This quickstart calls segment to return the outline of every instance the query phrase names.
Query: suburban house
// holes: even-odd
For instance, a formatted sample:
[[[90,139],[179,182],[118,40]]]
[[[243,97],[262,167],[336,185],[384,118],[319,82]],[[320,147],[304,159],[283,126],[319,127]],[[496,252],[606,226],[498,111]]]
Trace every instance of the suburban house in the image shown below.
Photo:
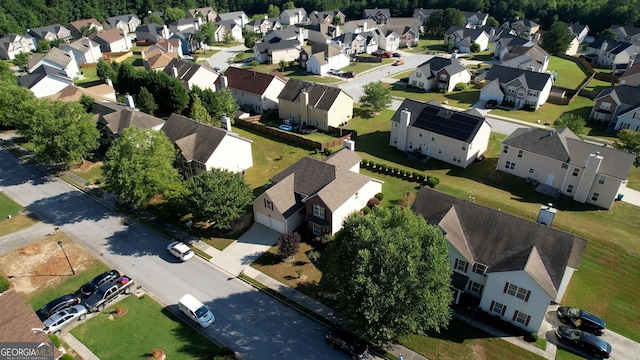
[[[195,17],[191,18],[179,19],[174,21],[169,24],[170,28],[175,31],[183,31],[191,28],[195,31],[200,29],[200,26],[204,20],[200,17]]]
[[[227,33],[229,33],[232,40],[236,42],[243,42],[244,40],[241,26],[232,20],[225,20],[214,23],[218,26],[217,27],[214,32],[214,41],[219,42],[224,42],[226,37],[228,36]]]
[[[33,37],[36,41],[36,43],[41,40],[45,40],[49,41],[60,40],[69,41],[73,39],[71,31],[67,28],[59,24],[54,24],[27,30],[27,33]]]
[[[158,48],[148,51],[143,51],[142,56],[145,70],[150,71],[152,70],[157,71],[163,71],[170,62],[177,57],[176,53],[172,52],[166,52]]]
[[[124,130],[132,126],[141,130],[148,129],[159,130],[164,126],[165,121],[161,119],[143,112],[134,108],[128,107],[119,111],[115,111],[108,114],[101,114],[97,117],[96,122],[97,127],[101,134],[100,143],[104,148],[109,148],[115,139],[117,139]]]
[[[271,41],[257,42],[254,46],[254,56],[257,61],[261,63],[277,64],[281,61],[289,62],[298,59],[301,47],[299,40],[285,40],[275,39]]]
[[[69,23],[68,29],[70,30],[72,35],[75,39],[79,39],[83,37],[88,36],[87,31],[90,30],[96,33],[105,30],[102,24],[94,18],[90,18],[88,19],[78,20]]]
[[[340,28],[331,24],[321,23],[317,25],[309,25],[307,28],[307,38],[309,44],[327,44],[331,43],[332,39],[340,35]]]
[[[374,32],[367,31],[369,32],[355,33],[345,33],[331,40],[333,44],[341,46],[345,54],[355,54],[366,53],[370,54],[378,49],[378,42]]]
[[[312,125],[326,132],[330,127],[337,127],[348,122],[352,118],[353,112],[353,98],[342,90],[336,87],[290,79],[278,97],[279,101],[279,117],[287,123]]]
[[[612,25],[610,28],[616,35],[617,40],[625,42],[631,43],[640,48],[640,28],[638,27]]]
[[[98,62],[102,57],[102,53],[99,44],[89,39],[90,38],[83,37],[65,46],[62,50],[68,53],[71,52],[76,61],[77,65],[80,66],[86,63],[92,64]]]
[[[216,22],[228,20],[233,20],[242,28],[244,28],[249,21],[249,19],[247,15],[246,15],[244,11],[234,11],[236,12],[220,13],[218,14],[215,20]]]
[[[138,42],[143,42],[147,43],[154,44],[163,39],[168,39],[171,37],[172,33],[167,25],[161,25],[150,23],[151,24],[142,25],[135,29],[137,43]]]
[[[246,26],[246,31],[250,33],[254,33],[265,34],[271,30],[277,30],[283,28],[278,18],[267,18],[265,14],[265,18],[255,19],[249,22]]]
[[[280,20],[281,24],[286,25],[293,25],[306,22],[308,21],[308,16],[306,10],[303,8],[295,8],[293,9],[287,9],[283,10],[280,14]]]
[[[467,11],[463,11],[463,17],[464,15],[466,21],[467,27],[471,28],[475,28],[485,26],[487,21],[489,17],[489,13],[473,12]]]
[[[387,23],[391,16],[390,9],[386,8],[381,9],[376,8],[372,9],[363,9],[363,19],[369,19],[373,20],[378,24],[382,25]]]
[[[175,38],[171,38],[169,39],[162,39],[157,42],[149,47],[145,52],[145,55],[157,49],[158,50],[164,53],[174,53],[178,57],[183,57],[183,51],[180,40]]]
[[[640,104],[640,87],[624,85],[606,88],[599,93],[594,100],[594,104],[589,118],[609,125],[614,126],[615,130],[628,129],[636,131],[637,126],[633,126],[638,122],[638,116],[637,109]]]
[[[36,45],[35,41],[32,36],[28,35],[8,34],[0,39],[0,59],[5,60],[11,60],[15,59],[16,55],[23,53],[28,53],[32,52],[36,50]]]
[[[444,39],[445,45],[449,48],[457,48],[460,53],[471,53],[471,46],[475,43],[479,45],[481,51],[488,49],[489,39],[489,35],[482,30],[477,29],[463,28],[456,26],[452,26],[444,33]]]
[[[514,20],[508,21],[501,26],[506,26],[515,32],[517,36],[521,36],[530,37],[535,34],[540,30],[540,25],[533,21],[527,19],[523,19],[515,18]]]
[[[103,31],[91,37],[90,39],[99,44],[103,52],[124,52],[129,51],[132,47],[131,40],[127,34],[118,28],[114,28],[112,29]]]
[[[570,24],[566,24],[569,31],[574,37],[565,53],[567,55],[573,56],[573,55],[577,54],[580,45],[584,40],[588,34],[589,30],[588,25],[582,25],[578,23],[574,23]]]
[[[304,34],[307,33],[306,29],[293,26],[289,26],[280,29],[267,32],[263,38],[263,42],[271,42],[277,40],[297,40],[299,43],[299,45],[304,45],[305,39],[309,36]]]
[[[384,31],[391,30],[397,34],[398,34],[398,48],[407,48],[417,46],[420,34],[419,27],[412,26],[408,25],[392,25],[394,18],[389,20],[389,25],[383,26],[381,30]]]
[[[405,99],[391,119],[391,127],[389,145],[405,153],[416,153],[428,156],[453,165],[464,168],[468,166],[487,150],[492,127],[478,111],[473,109],[461,112],[445,108],[434,101],[426,103],[409,99]]]
[[[333,24],[337,23],[339,25],[345,24],[346,16],[339,10],[330,10],[328,11],[321,11],[323,12],[313,11],[311,12],[308,17],[312,25],[316,25],[322,23]],[[337,18],[340,20],[333,20]]]
[[[72,79],[79,75],[79,67],[71,51],[67,52],[55,47],[45,54],[33,54],[28,61],[28,70],[30,73],[40,66],[46,65],[60,70],[65,72],[66,76]]]
[[[418,192],[413,205],[413,211],[423,216],[428,223],[441,228],[448,242],[450,264],[453,271],[451,286],[457,303],[462,296],[476,301],[480,309],[524,329],[530,333],[537,333],[546,315],[550,304],[561,302],[574,272],[578,269],[587,244],[586,240],[543,224],[533,222],[425,187]],[[555,210],[542,207],[541,212]]]
[[[550,94],[552,86],[552,75],[547,73],[541,73],[528,70],[506,67],[498,65],[494,65],[486,75],[484,80],[485,84],[482,88],[480,94],[480,100],[486,101],[490,100],[494,100],[506,106],[518,109],[528,106],[537,109],[546,102]]]
[[[614,66],[617,64],[627,64],[634,56],[634,55],[639,50],[632,44],[627,42],[619,41],[604,38],[600,38],[587,46],[585,58],[587,61],[607,66]]]
[[[208,89],[215,90],[215,82],[219,75],[205,63],[207,65],[201,65],[196,63],[175,58],[167,65],[163,71],[170,76],[179,79],[186,89],[192,90],[194,86],[198,86],[201,89]]]
[[[107,24],[111,26],[111,28],[117,28],[126,33],[135,32],[136,28],[141,25],[142,21],[134,14],[124,14],[126,15],[113,16],[106,19]]]
[[[226,88],[230,89],[232,95],[238,105],[242,108],[250,107],[254,112],[262,114],[273,110],[277,110],[279,101],[278,96],[284,88],[286,84],[286,80],[274,75],[266,74],[260,72],[233,67],[228,67],[223,74],[216,80],[216,89]]]
[[[436,9],[429,9],[417,8],[416,10],[415,8],[412,16],[420,21],[420,23],[424,24],[425,22],[429,17],[435,10]]]
[[[390,28],[381,27],[373,31],[377,38],[380,49],[387,51],[394,51],[400,49],[400,35],[392,29]]]
[[[47,65],[43,65],[38,67],[32,72],[24,76],[19,77],[18,81],[20,85],[27,88],[33,92],[36,98],[39,98],[55,94],[69,85],[73,84],[73,82],[64,71]]]
[[[628,66],[619,78],[619,85],[640,86],[640,62],[636,62],[630,66]]]
[[[180,42],[182,49],[182,53],[186,55],[191,54],[193,49],[198,49],[200,45],[194,36],[196,32],[195,28],[190,28],[183,31],[172,31],[173,33],[169,39],[176,39]]]
[[[412,86],[428,91],[435,89],[441,89],[447,92],[452,91],[457,83],[463,83],[468,84],[471,80],[471,74],[465,66],[458,59],[435,56],[429,60],[417,66],[416,70],[410,74],[408,83]]]
[[[215,22],[216,20],[217,14],[216,12],[213,8],[209,7],[203,7],[201,8],[196,8],[187,10],[186,14],[187,18],[191,18],[198,17],[202,18],[205,22]]]
[[[499,37],[494,43],[493,57],[501,61],[507,53],[509,53],[514,47],[519,46],[533,46],[533,43],[528,40],[519,37],[508,33]]]
[[[307,71],[313,74],[322,75],[328,73],[330,69],[340,69],[350,65],[351,59],[343,52],[341,47],[337,45],[317,44],[312,46],[311,50],[312,54],[306,62],[305,66]]]
[[[303,225],[315,235],[334,234],[342,228],[343,222],[347,216],[364,208],[369,200],[382,190],[382,182],[359,173],[359,164],[361,159],[354,151],[344,148],[323,161],[308,157],[303,158],[270,179],[271,185],[253,201],[254,218],[256,222],[281,233],[293,232]]]
[[[343,33],[357,33],[355,34],[371,31],[378,29],[378,26],[374,20],[368,19],[364,19],[360,20],[351,20],[346,22],[342,27]]]
[[[502,151],[498,160],[497,170],[536,182],[547,189],[546,193],[553,192],[567,196],[578,202],[591,204],[607,209],[611,207],[635,160],[635,155],[606,146],[583,141],[567,128],[549,130],[534,128],[518,128],[502,141]]]
[[[500,65],[513,68],[524,69],[537,72],[546,72],[551,58],[550,54],[546,52],[543,48],[536,44],[530,44],[533,46],[528,46],[529,44],[525,45],[518,45],[511,48],[510,51],[503,56]]]
[[[228,130],[195,121],[187,117],[173,113],[166,121],[162,129],[179,152],[176,162],[176,166],[186,179],[215,168],[235,172],[244,172],[253,165],[251,145],[252,141],[242,137]]]

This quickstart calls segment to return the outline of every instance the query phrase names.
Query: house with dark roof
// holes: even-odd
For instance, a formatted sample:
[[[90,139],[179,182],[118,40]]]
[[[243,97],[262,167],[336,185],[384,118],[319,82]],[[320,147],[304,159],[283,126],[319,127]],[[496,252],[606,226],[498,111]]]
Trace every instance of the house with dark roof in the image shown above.
[[[568,128],[548,130],[535,128],[519,128],[502,141],[502,148],[497,166],[498,170],[526,179],[533,179],[541,186],[548,189],[547,193],[553,192],[567,196],[578,202],[591,204],[607,209],[611,207],[635,160],[635,155],[606,146],[583,141]]]
[[[242,137],[228,130],[195,121],[187,117],[173,113],[166,121],[162,129],[179,152],[175,165],[185,178],[189,178],[213,168],[237,172],[244,172],[253,165],[251,145],[252,141]]]
[[[398,48],[407,48],[417,46],[422,26],[417,24],[414,18],[390,18],[386,25],[381,27],[382,31],[391,30],[398,34]]]
[[[306,29],[294,26],[288,26],[277,30],[273,30],[266,33],[263,39],[263,42],[271,42],[279,40],[298,40],[300,45],[303,45],[305,41],[308,37],[308,32]]]
[[[127,33],[118,28],[114,28],[112,29],[103,31],[89,38],[99,44],[103,52],[124,52],[129,51],[132,47],[132,43],[130,38]]]
[[[64,26],[60,24],[54,24],[27,30],[27,33],[33,37],[37,42],[41,40],[45,40],[49,41],[60,40],[69,41],[73,39],[72,33],[69,29]]]
[[[471,47],[474,43],[479,45],[481,51],[488,49],[489,39],[489,35],[483,30],[477,29],[463,28],[456,26],[452,26],[444,33],[444,43],[450,48],[457,48],[460,53],[471,53]]]
[[[357,54],[366,53],[370,54],[378,49],[378,43],[377,38],[373,32],[369,31],[368,32],[354,33],[353,32],[345,33],[331,40],[332,44],[340,46],[345,54]]]
[[[169,76],[179,79],[186,89],[191,90],[194,86],[198,86],[201,89],[215,89],[215,82],[219,75],[213,69],[209,67],[207,63],[203,65],[180,59],[175,58],[162,70]]]
[[[212,7],[203,7],[201,8],[196,8],[187,10],[186,14],[187,18],[201,17],[205,22],[214,22],[216,21],[217,13]]]
[[[32,72],[39,67],[45,65],[64,71],[69,78],[73,78],[79,75],[79,67],[71,51],[65,51],[55,47],[50,49],[48,53],[44,54],[35,54],[30,57],[28,63],[28,71]]]
[[[242,29],[235,21],[231,20],[223,20],[215,23],[217,27],[214,31],[214,41],[219,42],[224,42],[227,36],[230,36],[233,41],[238,42],[243,42],[244,40],[243,36]]]
[[[279,101],[279,117],[287,123],[293,124],[312,125],[322,130],[327,131],[330,127],[337,127],[348,122],[353,117],[353,98],[342,89],[332,86],[302,81],[294,79],[290,79],[278,97]]]
[[[345,24],[346,18],[345,14],[338,10],[330,10],[328,11],[324,11],[320,12],[316,11],[312,11],[308,16],[309,20],[313,26],[321,23],[332,24],[337,21],[341,25]],[[334,20],[335,18],[339,18],[339,20]]]
[[[409,75],[409,85],[428,91],[435,89],[440,89],[446,92],[452,91],[457,83],[462,83],[468,84],[471,79],[471,74],[465,66],[458,59],[436,56],[417,66],[416,70]]]
[[[216,81],[216,89],[228,88],[236,102],[241,108],[250,108],[257,113],[264,113],[278,109],[278,96],[286,85],[286,81],[279,77],[270,74],[266,74],[252,70],[243,69],[235,67],[229,67],[225,71]]]
[[[577,54],[580,45],[584,40],[588,34],[589,30],[588,25],[584,25],[577,23],[573,23],[571,24],[567,24],[567,28],[573,36],[573,38],[567,49],[564,54],[572,56]]]
[[[244,11],[234,11],[236,12],[220,13],[218,14],[215,20],[216,22],[220,21],[231,20],[235,21],[241,28],[244,28],[249,21],[249,19],[247,15],[246,15]]]
[[[78,66],[87,63],[91,64],[96,63],[102,58],[102,52],[99,44],[86,37],[83,37],[65,46],[62,50],[68,53],[71,52]]]
[[[111,26],[111,28],[117,28],[126,33],[135,32],[136,28],[141,25],[142,22],[138,16],[134,14],[124,14],[126,15],[113,16],[106,19],[107,24]]]
[[[478,12],[462,11],[464,17],[468,28],[473,28],[485,26],[487,21],[489,17],[489,14],[487,13]]]
[[[526,106],[534,109],[538,108],[546,102],[550,94],[552,85],[552,78],[551,74],[532,71],[525,69],[512,68],[498,65],[494,65],[486,75],[484,79],[485,84],[482,88],[480,94],[480,99],[485,101],[494,100],[506,106],[518,109],[522,108]]]
[[[587,61],[598,64],[608,66],[614,66],[618,64],[627,64],[638,50],[633,44],[627,42],[619,41],[603,38],[599,38],[587,46],[585,57]]]
[[[526,19],[521,19],[517,17],[506,21],[500,26],[508,28],[514,31],[517,36],[530,37],[535,34],[540,30],[540,25],[532,20]]]
[[[362,19],[358,20],[351,20],[346,22],[342,27],[342,33],[353,33],[357,34],[376,30],[379,27],[374,20],[368,19]]]
[[[345,54],[340,46],[331,44],[314,44],[311,48],[311,56],[305,61],[304,66],[307,72],[318,75],[325,75],[332,69],[341,69],[350,65],[351,61],[350,57]]]
[[[28,53],[32,52],[36,50],[36,43],[33,37],[27,34],[21,35],[10,33],[0,39],[0,59],[5,60],[11,60],[15,59],[15,56],[22,53]]]
[[[91,30],[96,33],[105,30],[102,24],[94,18],[88,18],[90,19],[85,19],[74,21],[69,23],[68,29],[70,30],[72,35],[75,39],[79,39],[85,36],[87,34],[82,31]]]
[[[255,19],[249,22],[246,26],[246,30],[250,33],[254,33],[263,34],[263,35],[272,30],[278,30],[282,28],[279,18],[268,18],[265,14],[264,18]]]
[[[283,10],[280,14],[280,20],[281,24],[286,25],[293,25],[306,22],[308,21],[308,16],[307,11],[303,8],[295,8],[293,9],[287,9]]]
[[[294,61],[298,59],[301,47],[300,41],[296,39],[292,40],[287,40],[276,38],[269,41],[257,42],[254,46],[254,56],[257,61],[261,63],[276,64],[282,61]]]
[[[271,184],[264,193],[257,197],[253,203],[254,218],[256,222],[282,233],[293,232],[301,226],[308,228],[314,235],[334,234],[341,229],[343,222],[347,216],[364,208],[369,200],[382,190],[382,182],[359,173],[359,164],[361,159],[354,151],[344,148],[323,161],[308,157],[303,158],[270,179]]]
[[[638,58],[633,64],[629,64],[619,78],[619,85],[640,86],[640,62]]]
[[[60,91],[69,85],[73,84],[73,82],[64,71],[47,65],[43,65],[36,68],[34,71],[27,75],[19,77],[18,81],[20,85],[27,88],[32,91],[37,98],[51,95]]]
[[[514,47],[519,46],[533,46],[533,42],[519,37],[514,35],[507,32],[502,35],[495,40],[494,43],[493,57],[497,59],[502,61],[505,55],[511,51]]]
[[[616,39],[620,41],[627,42],[633,44],[639,48],[640,48],[640,27],[624,26],[617,25],[613,25],[609,28],[616,34]]]
[[[640,120],[640,113],[637,111],[640,106],[640,88],[628,85],[619,86],[606,88],[599,93],[594,100],[594,104],[590,115],[590,119],[612,126],[617,130],[629,129],[637,131]]]
[[[472,109],[462,112],[448,109],[433,101],[425,103],[409,99],[405,99],[391,119],[391,127],[389,145],[405,153],[415,153],[442,161],[463,168],[468,166],[487,150],[490,137],[491,126],[477,110]]]
[[[97,117],[96,122],[97,127],[101,134],[100,143],[104,148],[109,148],[115,139],[116,140],[124,130],[130,127],[135,127],[141,130],[150,129],[159,131],[164,125],[165,121],[152,115],[143,112],[135,108],[127,107],[126,108],[106,114],[101,114]]]
[[[168,39],[171,37],[172,33],[167,25],[161,25],[153,23],[149,23],[151,24],[142,25],[135,29],[137,43],[138,42],[145,42],[148,44],[154,44],[163,39]]]
[[[438,226],[443,232],[448,242],[450,264],[453,272],[451,285],[456,302],[463,296],[476,301],[480,309],[524,329],[529,333],[537,333],[544,319],[551,303],[561,303],[574,272],[578,270],[587,244],[586,240],[543,224],[533,222],[425,187],[418,192],[412,210],[423,217],[429,224]],[[541,208],[542,213],[556,210],[546,206]]]
[[[419,20],[421,24],[424,24],[425,22],[429,17],[435,10],[436,9],[429,8],[431,9],[415,8],[412,17],[413,17]]]
[[[381,25],[386,24],[391,17],[390,9],[386,8],[381,9],[376,8],[372,9],[363,9],[363,19],[369,19],[374,20],[377,24]]]
[[[394,29],[387,27],[382,26],[372,31],[376,36],[379,44],[379,48],[386,51],[394,51],[400,49],[400,35]]]
[[[199,30],[204,20],[200,17],[195,17],[191,18],[177,19],[169,24],[170,28],[175,31],[183,31],[188,29],[192,29],[191,31],[195,31]]]
[[[546,52],[543,48],[536,44],[531,43],[527,43],[527,45],[518,45],[511,48],[510,51],[503,56],[500,65],[513,68],[524,69],[537,72],[546,72],[551,58],[550,54]]]

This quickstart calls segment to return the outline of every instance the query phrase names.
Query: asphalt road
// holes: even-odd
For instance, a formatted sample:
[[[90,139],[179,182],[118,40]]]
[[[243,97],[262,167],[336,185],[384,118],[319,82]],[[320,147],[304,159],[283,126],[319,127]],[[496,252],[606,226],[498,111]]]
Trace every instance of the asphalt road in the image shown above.
[[[247,49],[244,45],[240,45],[232,47],[224,48],[225,47],[220,48],[216,47],[214,48],[220,50],[219,52],[213,55],[207,60],[213,69],[217,67],[222,71],[226,70],[229,66],[229,59],[232,59],[238,52],[242,52]]]
[[[128,227],[120,215],[59,179],[47,176],[29,164],[23,162],[4,148],[0,148],[0,189],[45,221],[59,228],[109,265],[130,276],[161,303],[175,311],[177,300],[186,293],[190,293],[210,307],[216,316],[216,322],[203,332],[221,344],[238,352],[242,359],[335,359],[346,358],[345,354],[327,346],[324,340],[325,328],[319,324],[199,258],[195,258],[185,263],[180,263],[165,251],[168,239],[133,221]]]

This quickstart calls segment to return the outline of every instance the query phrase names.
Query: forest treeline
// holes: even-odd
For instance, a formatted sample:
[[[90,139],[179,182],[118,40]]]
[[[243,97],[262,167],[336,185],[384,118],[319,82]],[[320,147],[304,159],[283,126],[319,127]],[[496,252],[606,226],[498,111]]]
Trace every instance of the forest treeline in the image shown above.
[[[593,33],[597,33],[615,24],[640,27],[640,0],[443,0],[377,0],[373,1],[353,0],[294,0],[295,6],[304,8],[309,12],[313,10],[330,10],[339,9],[344,12],[348,19],[360,19],[364,8],[390,8],[393,17],[412,16],[414,8],[455,8],[465,11],[476,11],[487,12],[500,22],[504,19],[517,16],[539,22],[545,30],[556,20],[568,23],[578,22],[589,25]],[[162,11],[168,7],[186,9],[202,7],[212,7],[220,12],[244,10],[249,16],[266,13],[269,5],[274,4],[282,9],[284,4],[291,0],[164,0],[0,0],[0,36],[10,33],[24,33],[27,29],[57,23],[65,25],[72,21],[93,17],[101,21],[110,16],[132,13],[142,17],[150,11]]]

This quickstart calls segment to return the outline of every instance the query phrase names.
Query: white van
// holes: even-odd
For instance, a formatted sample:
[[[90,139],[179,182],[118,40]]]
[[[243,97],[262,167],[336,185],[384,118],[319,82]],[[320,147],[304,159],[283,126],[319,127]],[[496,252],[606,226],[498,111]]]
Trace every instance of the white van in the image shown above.
[[[186,294],[179,300],[178,305],[179,309],[186,315],[190,318],[198,323],[201,327],[205,328],[211,325],[215,320],[215,318],[211,311],[203,304],[190,294]]]

